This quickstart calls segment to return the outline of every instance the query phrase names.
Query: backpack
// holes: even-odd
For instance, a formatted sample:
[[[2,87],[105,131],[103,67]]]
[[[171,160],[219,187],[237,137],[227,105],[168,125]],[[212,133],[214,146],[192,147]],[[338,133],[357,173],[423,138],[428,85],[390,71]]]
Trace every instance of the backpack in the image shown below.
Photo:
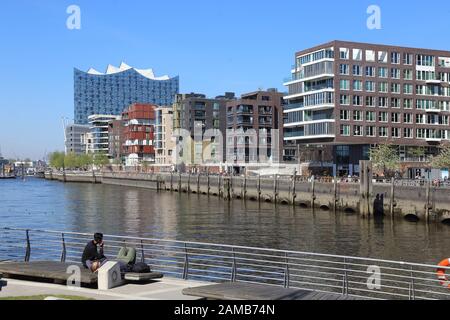
[[[147,264],[139,262],[135,264],[134,264],[132,268],[132,272],[135,273],[149,273],[151,272],[150,268]]]

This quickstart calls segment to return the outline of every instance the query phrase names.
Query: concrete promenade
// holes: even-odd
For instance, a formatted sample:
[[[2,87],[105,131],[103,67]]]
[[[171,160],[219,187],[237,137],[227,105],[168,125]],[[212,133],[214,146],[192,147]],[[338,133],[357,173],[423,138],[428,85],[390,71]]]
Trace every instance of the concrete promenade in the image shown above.
[[[0,293],[0,298],[44,295],[53,296],[57,295],[76,296],[98,300],[197,300],[198,298],[181,294],[183,289],[203,286],[212,284],[208,283],[195,281],[186,281],[169,277],[146,284],[129,284],[106,291],[86,288],[80,288],[72,289],[62,285],[47,283],[35,282],[12,279],[0,279],[3,284]]]

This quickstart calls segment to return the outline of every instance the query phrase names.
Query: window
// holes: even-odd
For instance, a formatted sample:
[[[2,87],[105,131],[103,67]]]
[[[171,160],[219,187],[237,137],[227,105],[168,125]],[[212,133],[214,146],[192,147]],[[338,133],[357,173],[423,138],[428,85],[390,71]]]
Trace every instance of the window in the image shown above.
[[[354,80],[353,83],[353,90],[356,91],[362,91],[362,81],[360,80]]]
[[[425,124],[425,118],[423,114],[416,114],[416,124]]]
[[[379,51],[378,54],[378,62],[383,63],[387,63],[388,61],[388,53],[384,51]]]
[[[391,52],[391,63],[394,64],[400,64],[401,57],[400,53],[395,52]]]
[[[398,98],[391,98],[391,107],[394,108],[400,108],[400,99]]]
[[[403,122],[408,124],[412,124],[413,123],[412,120],[412,114],[410,113],[404,113],[403,116]]]
[[[380,82],[379,85],[379,92],[386,93],[388,92],[388,83],[386,82]]]
[[[347,110],[340,110],[340,120],[345,121],[351,120],[350,119],[349,113],[351,113]]]
[[[375,98],[376,97],[368,96],[366,98],[366,106],[369,107],[375,107]]]
[[[353,60],[360,61],[362,60],[362,50],[360,49],[353,49]]]
[[[376,127],[374,126],[367,126],[366,129],[366,136],[371,137],[375,137],[376,135]]]
[[[341,124],[340,128],[340,132],[341,136],[350,136],[350,125],[343,125]]]
[[[353,95],[353,105],[356,106],[362,106],[363,100],[364,99],[360,96],[355,95],[354,97]]]
[[[366,76],[369,77],[375,77],[375,67],[367,66],[366,69]]]
[[[347,95],[340,95],[340,104],[343,105],[349,105],[350,103],[349,96]]]
[[[413,71],[410,69],[405,69],[404,72],[404,80],[413,80]]]
[[[391,78],[394,79],[399,79],[401,78],[400,75],[401,74],[400,69],[394,68],[392,68],[391,71]]]
[[[413,55],[409,53],[404,53],[403,56],[403,63],[406,65],[412,65],[413,63]]]
[[[379,112],[379,122],[383,122],[387,123],[388,121],[388,112]]]
[[[380,67],[378,70],[378,76],[381,78],[387,78],[388,76],[388,68],[384,67]]]
[[[389,107],[388,106],[388,98],[386,97],[378,97],[378,107],[385,108]]]
[[[412,109],[413,107],[413,99],[404,99],[403,103],[403,107],[406,109]]]
[[[340,74],[343,75],[349,75],[349,65],[347,64],[340,64]]]
[[[375,62],[375,51],[371,50],[366,50],[366,61],[373,62]]]
[[[367,92],[375,92],[375,82],[371,81],[366,81],[365,84],[365,88]]]
[[[391,122],[394,123],[400,123],[400,114],[398,113],[392,113],[391,116]]]
[[[353,125],[353,135],[356,136],[363,136],[363,126],[359,125],[355,125],[354,127]]]
[[[391,86],[391,92],[396,94],[400,94],[400,84],[396,83],[392,83]]]
[[[347,60],[349,59],[349,49],[345,48],[341,48],[339,49],[340,51],[340,59]]]
[[[391,128],[391,136],[394,138],[401,138],[400,133],[400,129],[395,127]]]
[[[363,111],[358,110],[354,110],[353,113],[353,120],[356,121],[363,121],[362,112]]]
[[[366,121],[369,122],[375,122],[376,120],[376,116],[375,112],[371,111],[366,111]]]
[[[420,54],[416,56],[417,60],[417,65],[422,66],[435,66],[435,57],[430,55],[420,55]]]
[[[350,80],[340,80],[340,89],[343,90],[350,90]]]
[[[404,84],[403,87],[403,93],[406,94],[413,94],[413,86],[410,84]]]
[[[386,127],[379,127],[379,137],[388,137],[388,128]]]
[[[362,76],[362,67],[358,65],[353,65],[353,75],[356,76]]]
[[[403,137],[406,138],[410,139],[413,138],[413,130],[410,128],[404,128],[403,131]]]

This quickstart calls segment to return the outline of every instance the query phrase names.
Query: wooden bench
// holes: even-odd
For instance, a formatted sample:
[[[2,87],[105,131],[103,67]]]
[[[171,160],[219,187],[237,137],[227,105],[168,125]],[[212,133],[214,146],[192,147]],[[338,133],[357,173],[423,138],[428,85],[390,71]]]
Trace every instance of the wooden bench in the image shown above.
[[[21,277],[25,277],[35,279],[41,279],[50,280],[54,282],[61,283],[66,282],[72,274],[67,272],[68,268],[71,266],[78,266],[81,272],[80,277],[80,281],[82,284],[91,285],[97,284],[97,275],[84,268],[81,264],[67,263],[48,261],[36,261],[34,262],[12,262],[0,263],[0,273],[3,273],[4,277],[8,278]]]
[[[184,289],[181,292],[185,295],[200,297],[205,299],[222,300],[255,300],[264,301],[287,300],[357,300],[351,297],[338,294],[317,292],[290,288],[286,288],[261,284],[255,284],[236,282],[225,283]]]
[[[3,273],[5,277],[13,278],[14,277],[25,277],[35,279],[41,279],[50,280],[57,283],[65,283],[72,274],[66,272],[70,266],[77,266],[80,268],[81,274],[80,280],[81,284],[90,285],[95,285],[98,281],[97,273],[93,273],[89,270],[85,268],[80,264],[55,262],[53,261],[37,261],[35,262],[12,262],[0,263],[0,273]],[[125,280],[132,282],[143,282],[163,278],[163,274],[155,272],[145,273],[134,273],[130,272],[123,275]]]

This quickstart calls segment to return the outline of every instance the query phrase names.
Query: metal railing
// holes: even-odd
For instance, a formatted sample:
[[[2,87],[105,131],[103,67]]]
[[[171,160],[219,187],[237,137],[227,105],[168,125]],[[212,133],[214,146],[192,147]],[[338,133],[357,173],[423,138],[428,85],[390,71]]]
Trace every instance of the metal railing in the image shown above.
[[[380,299],[406,299],[415,300],[450,299],[450,290],[442,285],[436,275],[438,266],[385,260],[281,250],[228,245],[221,245],[184,241],[166,240],[124,236],[105,235],[105,256],[114,258],[121,247],[128,246],[136,248],[138,255],[138,260],[148,263],[154,271],[162,272],[167,276],[178,277],[184,279],[214,282],[214,283],[233,281],[263,284],[347,295],[361,298]],[[92,238],[91,234],[84,233],[21,229],[17,228],[0,228],[0,261],[40,261],[44,260],[79,263],[83,248]]]

